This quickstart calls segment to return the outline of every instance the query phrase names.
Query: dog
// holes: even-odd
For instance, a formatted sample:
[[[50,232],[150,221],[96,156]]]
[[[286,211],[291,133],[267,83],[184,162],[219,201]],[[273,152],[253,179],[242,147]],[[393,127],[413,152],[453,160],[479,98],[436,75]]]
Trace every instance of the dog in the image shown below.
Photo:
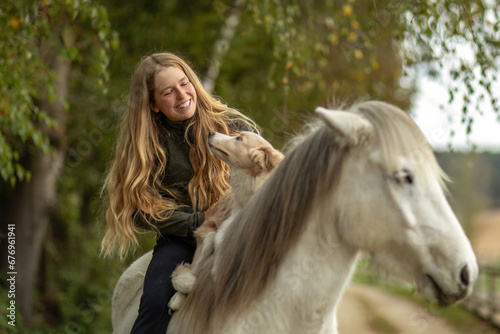
[[[180,309],[187,295],[191,290],[196,280],[196,271],[198,264],[211,255],[220,243],[228,226],[232,223],[232,218],[245,204],[266,179],[274,168],[283,160],[284,155],[262,137],[252,132],[242,132],[236,136],[228,136],[220,133],[210,132],[208,138],[209,148],[214,155],[228,164],[231,169],[230,188],[214,207],[212,213],[194,233],[197,243],[197,247],[192,264],[180,264],[172,274],[172,283],[177,292],[168,304],[173,311]],[[212,269],[216,270],[216,263]]]

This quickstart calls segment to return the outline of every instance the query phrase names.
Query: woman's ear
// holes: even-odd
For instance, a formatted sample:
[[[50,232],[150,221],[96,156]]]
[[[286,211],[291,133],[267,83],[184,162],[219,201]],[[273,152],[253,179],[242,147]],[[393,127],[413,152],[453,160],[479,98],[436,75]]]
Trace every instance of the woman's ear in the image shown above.
[[[161,110],[153,103],[151,103],[150,105],[150,109],[154,112],[157,113]]]

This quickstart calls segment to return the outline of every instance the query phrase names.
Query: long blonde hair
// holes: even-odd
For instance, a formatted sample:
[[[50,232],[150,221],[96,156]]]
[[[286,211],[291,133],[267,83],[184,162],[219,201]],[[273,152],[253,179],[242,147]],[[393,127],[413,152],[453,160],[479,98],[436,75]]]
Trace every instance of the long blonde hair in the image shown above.
[[[132,77],[127,107],[120,125],[114,152],[115,156],[105,180],[102,193],[107,199],[106,219],[108,227],[101,244],[101,254],[108,257],[116,251],[122,259],[138,245],[137,233],[138,229],[134,221],[134,215],[141,215],[140,219],[150,225],[151,229],[158,231],[154,223],[149,220],[148,216],[157,221],[168,218],[178,207],[174,200],[162,196],[160,192],[165,191],[175,197],[175,193],[163,187],[162,180],[167,161],[167,156],[160,142],[157,118],[151,108],[154,98],[155,77],[160,70],[167,67],[174,66],[182,70],[193,85],[197,95],[197,108],[195,114],[189,123],[185,138],[188,142],[190,147],[189,157],[194,170],[194,178],[189,182],[188,189],[194,211],[203,211],[220,198],[228,187],[229,168],[225,164],[210,153],[207,143],[208,131],[215,131],[228,134],[235,130],[228,127],[228,123],[241,121],[257,131],[257,125],[250,119],[213,97],[205,91],[198,77],[188,64],[179,57],[171,53],[156,53],[144,57],[137,66]],[[191,135],[187,136],[189,130]]]

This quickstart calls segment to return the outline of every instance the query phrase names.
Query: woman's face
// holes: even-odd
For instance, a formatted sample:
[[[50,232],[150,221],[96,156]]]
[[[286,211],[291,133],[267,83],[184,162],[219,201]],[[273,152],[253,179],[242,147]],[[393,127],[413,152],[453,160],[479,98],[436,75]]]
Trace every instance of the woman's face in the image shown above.
[[[169,66],[159,71],[155,78],[154,103],[151,107],[154,112],[162,112],[170,121],[182,121],[193,117],[196,111],[197,96],[194,87],[185,74],[183,70],[173,66]]]

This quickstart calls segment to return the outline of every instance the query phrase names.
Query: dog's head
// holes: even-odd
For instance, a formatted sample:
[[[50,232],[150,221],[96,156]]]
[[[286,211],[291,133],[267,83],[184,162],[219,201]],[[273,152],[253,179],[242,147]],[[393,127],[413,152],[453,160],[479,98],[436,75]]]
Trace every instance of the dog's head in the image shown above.
[[[242,132],[236,136],[229,136],[215,132],[210,132],[208,140],[209,146],[212,152],[219,158],[225,162],[233,169],[235,168],[244,172],[249,175],[256,176],[264,173],[268,173],[281,162],[284,156],[262,137],[252,132]]]

